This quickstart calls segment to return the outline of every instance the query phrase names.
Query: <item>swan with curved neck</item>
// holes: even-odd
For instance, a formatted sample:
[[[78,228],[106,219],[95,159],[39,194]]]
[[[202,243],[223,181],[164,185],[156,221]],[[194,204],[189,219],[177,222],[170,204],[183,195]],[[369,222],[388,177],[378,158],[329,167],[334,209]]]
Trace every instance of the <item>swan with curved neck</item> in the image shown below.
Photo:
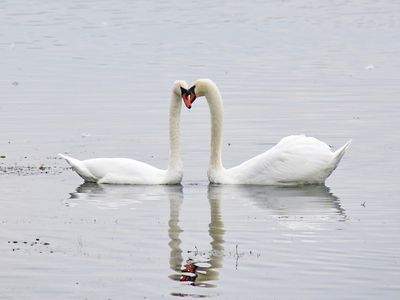
[[[279,143],[267,151],[246,161],[235,167],[228,169],[224,168],[221,156],[223,121],[223,104],[221,95],[218,88],[214,82],[208,79],[201,79],[196,81],[194,85],[187,92],[182,94],[182,99],[186,106],[189,110],[197,97],[205,96],[209,106],[211,118],[211,150],[208,169],[208,178],[211,183],[230,184],[278,185],[322,184],[336,168],[351,142],[349,141],[334,153],[327,144],[315,138],[302,135],[294,135],[288,136],[280,140]]]
[[[184,81],[175,81],[172,88],[169,111],[169,136],[170,148],[168,170],[162,170],[140,161],[126,158],[96,158],[81,161],[62,154],[58,154],[69,163],[75,172],[87,182],[91,182],[115,184],[179,184],[183,176],[183,165],[180,154],[180,116],[182,103],[181,98],[182,94],[187,92],[187,83]]]

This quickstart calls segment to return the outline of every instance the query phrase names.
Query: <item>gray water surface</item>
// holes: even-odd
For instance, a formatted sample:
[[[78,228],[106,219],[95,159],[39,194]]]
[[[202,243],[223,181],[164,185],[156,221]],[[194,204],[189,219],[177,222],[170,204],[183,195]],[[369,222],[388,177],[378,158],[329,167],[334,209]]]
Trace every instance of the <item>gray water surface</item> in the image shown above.
[[[0,299],[167,299],[205,297],[227,299],[398,299],[400,295],[400,203],[399,199],[400,127],[400,4],[396,1],[185,1],[92,1],[0,1]],[[131,157],[165,169],[168,157],[168,103],[171,85],[175,79],[194,80],[205,77],[213,79],[221,89],[225,106],[223,161],[228,168],[268,149],[286,135],[305,134],[316,137],[337,148],[351,138],[353,142],[338,168],[323,186],[309,186],[292,188],[208,185],[206,173],[209,148],[209,116],[206,101],[199,97],[190,111],[182,109],[182,151],[186,174],[181,186],[118,186],[86,184],[55,154],[62,152],[81,159],[97,157]]]

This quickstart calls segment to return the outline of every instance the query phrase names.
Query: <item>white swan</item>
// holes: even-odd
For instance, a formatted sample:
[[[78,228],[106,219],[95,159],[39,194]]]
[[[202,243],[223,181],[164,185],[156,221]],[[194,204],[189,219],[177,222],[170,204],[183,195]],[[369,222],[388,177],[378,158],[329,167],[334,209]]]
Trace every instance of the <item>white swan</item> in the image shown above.
[[[183,176],[183,166],[180,154],[180,115],[182,103],[181,100],[181,93],[187,92],[187,83],[184,81],[175,81],[172,88],[169,111],[169,133],[170,149],[168,169],[166,170],[159,169],[143,162],[126,158],[98,158],[81,161],[65,155],[59,154],[62,157],[69,163],[75,172],[87,182],[91,182],[115,184],[179,184]]]
[[[279,143],[267,151],[246,161],[235,167],[228,169],[224,169],[221,158],[221,154],[223,119],[223,105],[220,93],[214,82],[208,79],[200,79],[190,88],[188,92],[181,95],[186,107],[190,108],[196,97],[205,96],[208,102],[211,116],[211,150],[208,171],[208,178],[211,183],[230,184],[278,185],[322,184],[330,174],[334,171],[350,144],[351,140],[338,150],[333,152],[327,144],[312,137],[307,137],[303,135],[294,135],[288,136],[279,141]]]

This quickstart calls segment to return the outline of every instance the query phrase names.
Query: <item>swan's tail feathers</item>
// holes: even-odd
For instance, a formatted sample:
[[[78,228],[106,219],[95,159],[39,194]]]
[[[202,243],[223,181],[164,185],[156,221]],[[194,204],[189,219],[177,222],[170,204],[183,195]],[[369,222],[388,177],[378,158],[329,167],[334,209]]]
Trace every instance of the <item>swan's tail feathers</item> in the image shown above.
[[[336,168],[344,155],[346,151],[349,147],[352,141],[353,140],[349,140],[347,143],[340,148],[334,152],[333,163],[333,170],[336,169]]]
[[[77,159],[67,156],[63,154],[57,154],[61,157],[65,159],[75,172],[87,182],[97,182],[97,178],[90,172],[83,162]]]

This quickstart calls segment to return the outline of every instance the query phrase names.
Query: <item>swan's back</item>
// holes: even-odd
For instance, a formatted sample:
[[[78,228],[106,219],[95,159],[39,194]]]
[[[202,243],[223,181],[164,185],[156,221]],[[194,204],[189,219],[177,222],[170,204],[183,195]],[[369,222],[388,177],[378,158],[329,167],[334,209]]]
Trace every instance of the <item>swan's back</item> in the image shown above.
[[[269,150],[249,160],[234,168],[226,170],[232,180],[246,184],[293,185],[323,183],[327,177],[331,174],[338,164],[349,144],[345,145],[336,152],[332,152],[329,146],[321,141],[312,137],[307,137],[303,135],[294,135],[283,138],[279,143]]]
[[[109,183],[114,184],[162,184],[167,180],[166,175],[166,170],[161,170],[143,162],[126,158],[95,158],[82,161],[60,154],[83,179],[87,182]]]
[[[98,178],[103,178],[112,174],[127,178],[140,178],[145,182],[149,180],[154,180],[154,176],[155,177],[163,175],[166,172],[143,162],[131,159],[125,158],[95,158],[83,161],[92,174]]]

